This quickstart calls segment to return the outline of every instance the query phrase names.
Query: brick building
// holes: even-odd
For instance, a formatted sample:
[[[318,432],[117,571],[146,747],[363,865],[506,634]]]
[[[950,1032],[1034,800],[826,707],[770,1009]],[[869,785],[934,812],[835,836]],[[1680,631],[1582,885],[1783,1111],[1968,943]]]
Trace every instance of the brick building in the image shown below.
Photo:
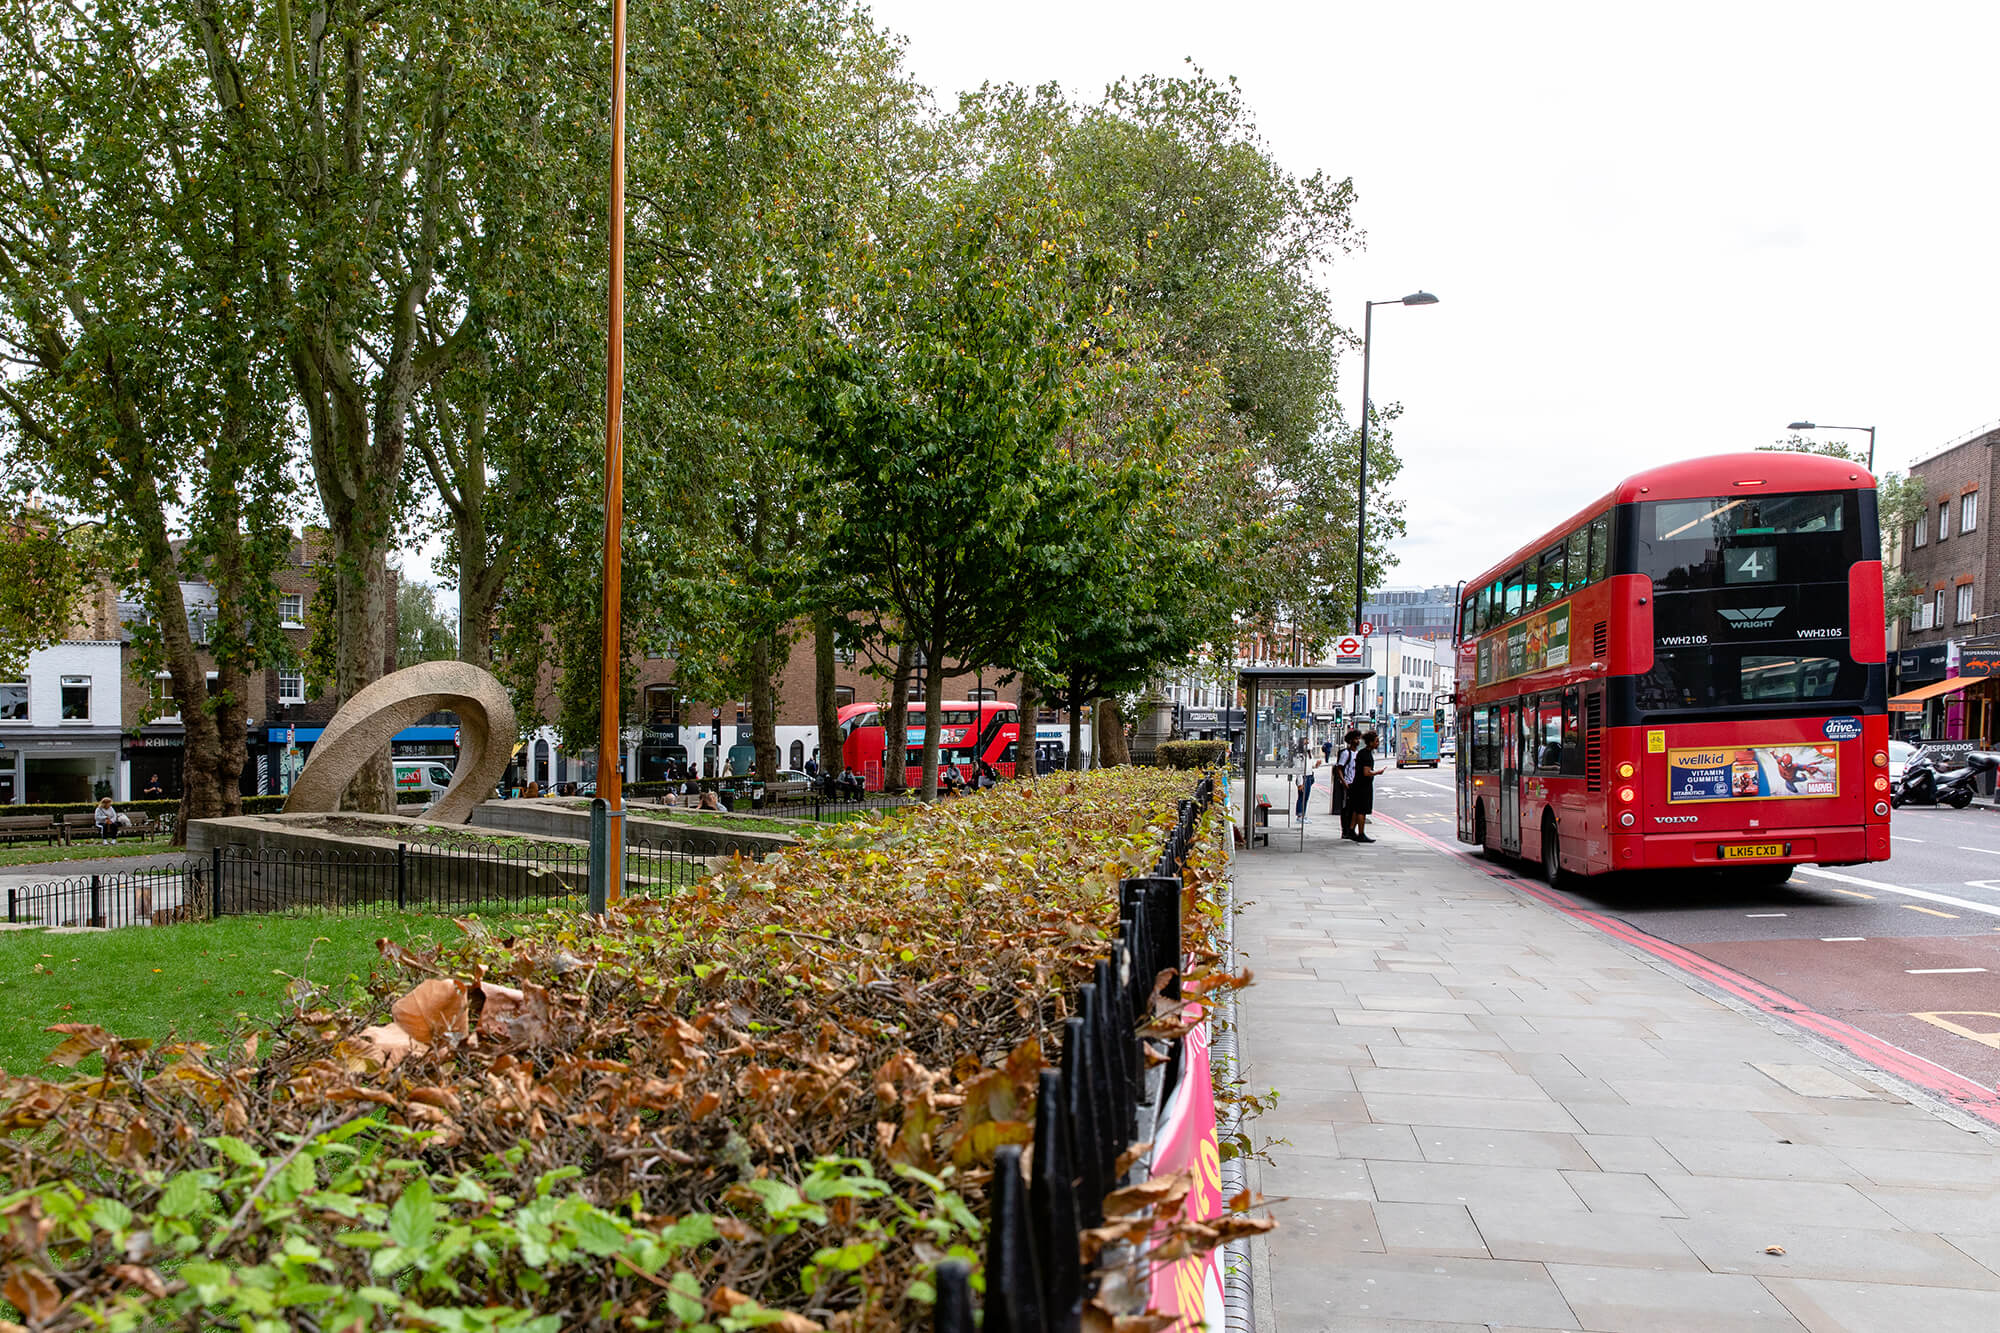
[[[272,589],[292,663],[267,667],[252,674],[245,710],[248,754],[240,788],[243,794],[276,794],[288,789],[287,774],[296,772],[336,709],[333,700],[308,697],[302,664],[311,636],[305,620],[321,579],[321,552],[311,531],[294,548],[290,562],[275,573]],[[130,591],[116,598],[116,618],[124,655],[122,764],[130,798],[179,797],[185,730],[166,672],[143,673],[133,649],[130,625],[143,622],[146,612]],[[216,590],[203,580],[185,580],[180,584],[191,633],[198,646],[206,646],[219,611]],[[450,752],[452,724],[440,718],[437,725],[409,729],[397,736],[397,753]],[[384,670],[395,670],[395,573],[391,570],[388,596],[390,624]],[[205,651],[201,655],[211,687],[217,681],[213,663]]]
[[[2000,679],[1995,679],[1985,660],[2000,643],[2000,545],[1995,544],[1989,506],[2000,477],[2000,424],[1976,432],[1910,469],[1927,497],[1923,512],[1899,540],[1901,566],[1917,590],[1916,604],[1898,626],[1890,681],[1899,734],[1917,734],[1932,740],[1991,740],[2000,728]]]

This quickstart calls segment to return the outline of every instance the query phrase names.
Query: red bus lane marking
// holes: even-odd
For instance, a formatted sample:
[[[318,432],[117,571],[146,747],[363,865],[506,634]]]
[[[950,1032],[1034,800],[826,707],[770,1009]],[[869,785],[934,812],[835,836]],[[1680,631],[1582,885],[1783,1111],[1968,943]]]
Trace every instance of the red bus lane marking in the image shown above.
[[[1953,1072],[1844,1021],[1821,1014],[1784,993],[1607,914],[1582,907],[1569,898],[1463,849],[1444,842],[1379,811],[1373,818],[1405,832],[1441,854],[1457,858],[1562,912],[1698,977],[1765,1012],[1830,1041],[1865,1062],[1921,1088],[1947,1102],[1994,1125],[2000,1127],[2000,1092]]]

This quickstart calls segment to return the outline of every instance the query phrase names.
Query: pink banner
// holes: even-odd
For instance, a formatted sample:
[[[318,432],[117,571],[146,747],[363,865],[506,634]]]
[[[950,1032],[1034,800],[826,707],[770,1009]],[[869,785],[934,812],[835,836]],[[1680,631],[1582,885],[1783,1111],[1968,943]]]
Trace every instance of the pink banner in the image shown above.
[[[1181,1077],[1155,1135],[1152,1172],[1155,1176],[1191,1169],[1194,1184],[1184,1202],[1183,1217],[1196,1221],[1214,1218],[1226,1210],[1221,1188],[1217,1117],[1212,1078],[1208,1024],[1202,1022],[1184,1036]],[[1154,1312],[1183,1316],[1179,1329],[1221,1330],[1224,1316],[1220,1249],[1155,1267],[1151,1277],[1149,1304]],[[1200,1005],[1190,1005],[1190,1012],[1200,1013]]]

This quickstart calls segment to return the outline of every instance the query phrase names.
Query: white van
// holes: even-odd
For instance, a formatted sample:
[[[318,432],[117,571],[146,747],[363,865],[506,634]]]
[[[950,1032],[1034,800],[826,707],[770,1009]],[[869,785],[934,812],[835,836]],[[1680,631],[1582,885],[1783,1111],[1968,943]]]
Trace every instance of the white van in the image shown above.
[[[432,758],[393,759],[394,782],[398,803],[421,801],[427,804],[433,802],[444,793],[454,779],[453,770],[444,760]]]

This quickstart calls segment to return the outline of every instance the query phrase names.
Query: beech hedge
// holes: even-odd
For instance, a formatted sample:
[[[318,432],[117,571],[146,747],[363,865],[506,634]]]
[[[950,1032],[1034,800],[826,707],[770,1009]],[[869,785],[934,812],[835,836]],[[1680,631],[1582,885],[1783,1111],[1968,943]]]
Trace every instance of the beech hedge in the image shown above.
[[[934,1265],[951,1255],[978,1262],[993,1150],[1031,1140],[1038,1073],[1056,1053],[1074,992],[1117,929],[1117,880],[1148,872],[1191,782],[1166,770],[1125,768],[1006,784],[977,796],[830,827],[764,863],[737,862],[669,901],[626,901],[603,919],[562,915],[510,936],[468,918],[454,946],[419,956],[388,942],[367,1002],[348,1004],[301,978],[288,1019],[219,1047],[124,1040],[86,1022],[56,1026],[58,1067],[101,1053],[102,1075],[0,1079],[0,1293],[34,1329],[197,1327],[364,1329],[896,1329],[929,1322]],[[1219,807],[1207,810],[1182,899],[1190,997],[1243,982],[1218,966]],[[1218,1230],[1186,1226],[1171,1235],[1182,1253]]]

